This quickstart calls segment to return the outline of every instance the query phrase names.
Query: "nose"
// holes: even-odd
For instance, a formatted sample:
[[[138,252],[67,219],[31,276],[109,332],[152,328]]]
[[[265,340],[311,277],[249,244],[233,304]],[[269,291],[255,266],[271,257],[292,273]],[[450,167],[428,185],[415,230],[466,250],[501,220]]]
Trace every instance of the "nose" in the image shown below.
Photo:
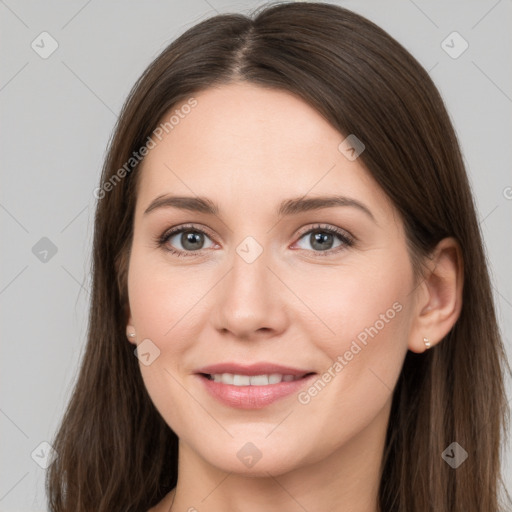
[[[286,288],[275,273],[269,252],[264,251],[252,261],[242,253],[235,252],[232,259],[232,266],[216,288],[213,313],[211,318],[214,324],[215,329],[225,336],[229,334],[234,338],[248,340],[274,337],[285,331],[288,321],[286,303]]]

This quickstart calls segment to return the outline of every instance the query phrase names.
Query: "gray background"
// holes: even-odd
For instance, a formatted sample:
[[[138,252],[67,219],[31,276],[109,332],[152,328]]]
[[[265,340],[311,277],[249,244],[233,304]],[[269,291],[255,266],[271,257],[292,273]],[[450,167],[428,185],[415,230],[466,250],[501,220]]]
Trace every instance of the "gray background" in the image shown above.
[[[0,102],[2,120],[0,220],[2,240],[0,287],[2,338],[0,365],[0,511],[45,511],[44,471],[34,460],[43,461],[49,452],[40,442],[51,441],[71,391],[85,343],[90,280],[89,269],[95,199],[92,192],[97,185],[106,145],[121,107],[133,83],[157,54],[177,36],[199,21],[221,12],[246,12],[262,3],[220,0],[162,1],[76,1],[0,0],[1,51]],[[429,71],[446,102],[460,140],[477,206],[491,270],[501,328],[510,356],[512,324],[512,282],[510,269],[512,210],[511,136],[512,130],[512,64],[507,55],[512,47],[511,0],[485,1],[367,0],[336,2],[370,18],[402,43]],[[32,41],[48,50],[51,42],[38,36],[46,30],[59,44],[57,50],[45,60],[31,47]],[[504,446],[506,487],[512,488],[511,444]],[[455,30],[470,44],[458,58],[448,55],[461,49],[462,41],[451,38],[441,44]],[[508,397],[512,397],[510,384],[507,380]]]

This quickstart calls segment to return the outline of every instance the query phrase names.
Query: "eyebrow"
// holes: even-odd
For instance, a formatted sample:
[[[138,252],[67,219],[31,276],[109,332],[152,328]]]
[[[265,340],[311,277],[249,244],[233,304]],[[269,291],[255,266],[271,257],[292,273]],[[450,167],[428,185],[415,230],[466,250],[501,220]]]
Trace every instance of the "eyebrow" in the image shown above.
[[[329,195],[331,196],[309,197],[310,198],[303,197],[293,198],[282,201],[277,210],[277,216],[288,216],[310,211],[334,207],[353,207],[358,209],[363,212],[375,222],[376,220],[370,209],[360,202],[352,198],[338,195]],[[160,208],[167,208],[171,207],[179,209],[213,215],[218,215],[220,210],[218,206],[208,198],[204,197],[177,196],[161,195],[154,199],[145,211],[144,215]]]

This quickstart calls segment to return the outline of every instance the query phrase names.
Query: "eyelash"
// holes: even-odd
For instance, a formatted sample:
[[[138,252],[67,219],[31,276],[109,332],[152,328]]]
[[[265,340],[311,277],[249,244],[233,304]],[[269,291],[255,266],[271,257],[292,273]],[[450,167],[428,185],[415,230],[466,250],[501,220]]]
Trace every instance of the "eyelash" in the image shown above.
[[[178,257],[192,257],[200,254],[203,250],[193,251],[183,251],[175,249],[167,245],[168,240],[174,235],[181,232],[190,231],[200,233],[212,238],[206,231],[192,224],[186,224],[166,231],[161,235],[155,238],[156,246]],[[312,251],[317,255],[322,257],[334,254],[353,246],[355,242],[354,238],[346,232],[332,226],[317,224],[304,231],[299,232],[299,240],[305,235],[309,234],[316,231],[320,232],[324,232],[338,236],[342,243],[339,247],[323,251]]]

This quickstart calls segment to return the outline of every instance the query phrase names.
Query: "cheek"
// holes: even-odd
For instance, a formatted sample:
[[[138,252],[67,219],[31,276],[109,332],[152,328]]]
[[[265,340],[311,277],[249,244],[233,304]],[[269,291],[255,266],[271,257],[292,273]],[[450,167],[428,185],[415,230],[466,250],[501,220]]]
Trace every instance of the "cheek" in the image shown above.
[[[194,277],[192,267],[178,271],[174,270],[168,266],[164,266],[160,263],[153,263],[150,258],[145,258],[135,251],[132,255],[128,277],[128,290],[131,314],[133,323],[136,327],[138,338],[150,338],[161,344],[172,338],[175,331],[183,327],[180,323],[183,318],[187,318],[187,325],[191,325],[190,319],[193,314],[192,306],[200,301],[202,293],[201,286]]]
[[[374,255],[365,262],[359,259],[356,263],[336,268],[321,268],[317,271],[306,273],[299,277],[294,276],[294,291],[309,307],[309,311],[303,318],[301,328],[310,333],[309,339],[318,341],[324,352],[334,357],[350,349],[352,343],[355,339],[362,347],[369,347],[371,343],[375,349],[386,344],[388,340],[396,338],[407,317],[405,306],[408,302],[412,276],[407,273],[408,261],[399,254],[380,254],[378,258]]]
[[[315,280],[315,288],[311,288],[311,278],[303,283],[302,293],[307,295],[305,300],[319,317],[313,321],[311,315],[301,321],[300,327],[323,355],[323,372],[313,387],[306,390],[298,402],[310,409],[311,417],[320,419],[325,410],[329,410],[333,418],[343,422],[352,421],[360,425],[364,423],[384,405],[392,393],[399,375],[407,349],[410,320],[409,297],[412,274],[407,273],[408,260],[397,258],[381,258],[378,265],[346,269]]]
[[[191,319],[193,312],[189,309],[199,298],[199,288],[193,284],[193,276],[184,272],[177,272],[154,261],[140,250],[134,249],[131,256],[128,278],[128,288],[131,317],[137,333],[137,343],[146,343],[148,339],[158,348],[158,356],[147,365],[141,360],[139,365],[144,384],[153,403],[167,423],[181,432],[187,429],[181,426],[186,397],[180,382],[182,365],[193,332],[184,335],[183,329],[194,325]]]

